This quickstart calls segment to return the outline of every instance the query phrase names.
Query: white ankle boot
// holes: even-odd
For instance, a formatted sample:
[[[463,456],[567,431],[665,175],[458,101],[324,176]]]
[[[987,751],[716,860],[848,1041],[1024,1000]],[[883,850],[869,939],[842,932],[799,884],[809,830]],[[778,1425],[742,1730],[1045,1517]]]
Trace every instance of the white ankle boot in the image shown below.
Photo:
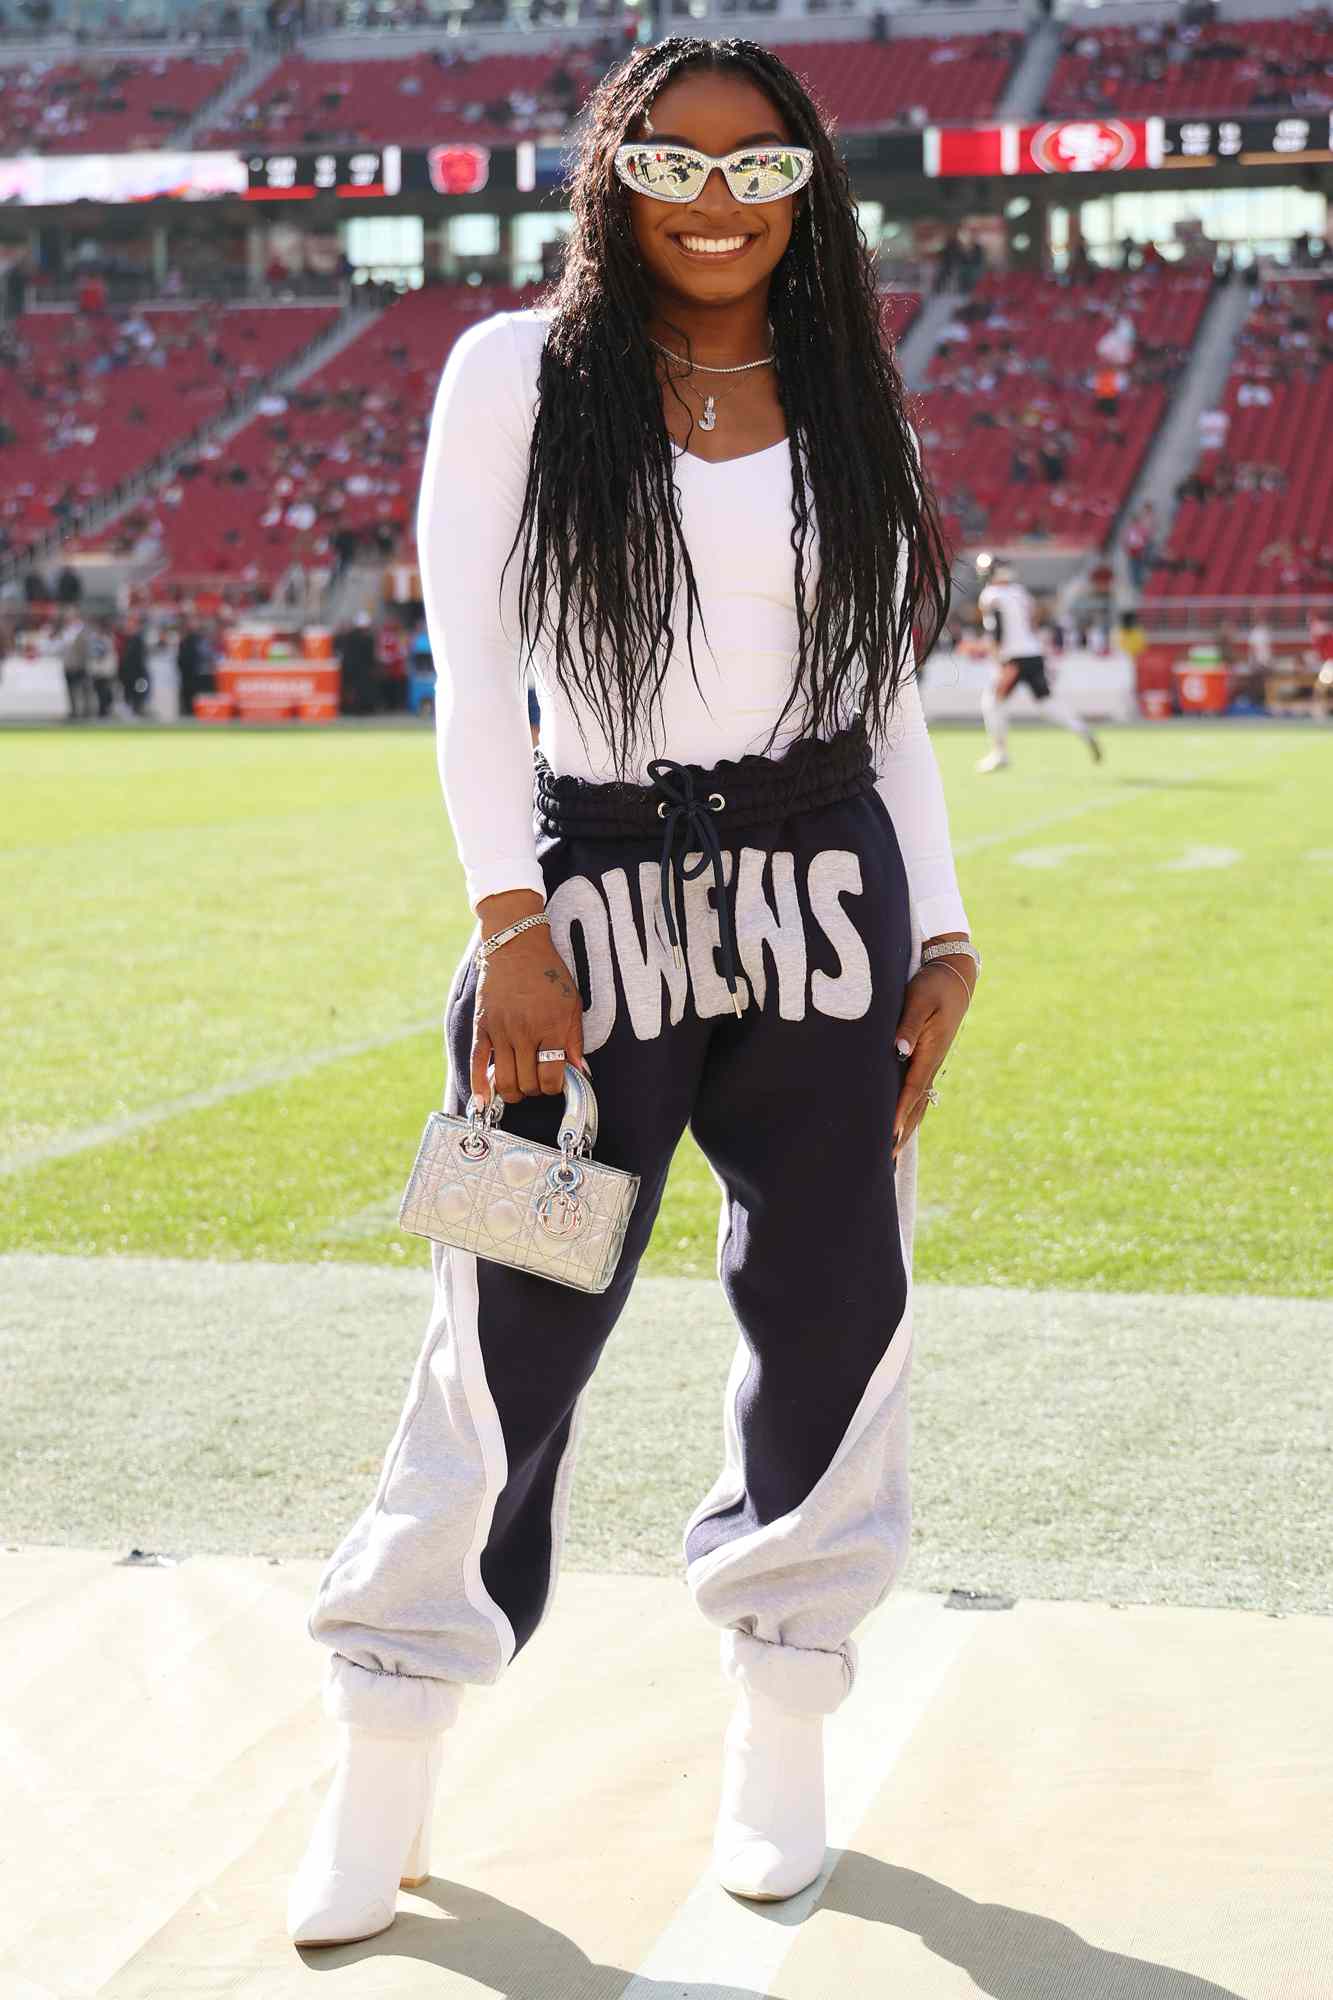
[[[442,1753],[442,1735],[418,1738],[389,1736],[342,1724],[340,1754],[328,1794],[290,1888],[287,1915],[289,1936],[301,1947],[343,1944],[369,1938],[394,1922],[398,1886],[417,1887],[430,1876],[430,1827]]]
[[[824,1865],[826,1837],[822,1715],[795,1713],[742,1685],[725,1741],[722,1798],[714,1845],[714,1867],[721,1884],[735,1895],[762,1901],[785,1899],[810,1885]]]

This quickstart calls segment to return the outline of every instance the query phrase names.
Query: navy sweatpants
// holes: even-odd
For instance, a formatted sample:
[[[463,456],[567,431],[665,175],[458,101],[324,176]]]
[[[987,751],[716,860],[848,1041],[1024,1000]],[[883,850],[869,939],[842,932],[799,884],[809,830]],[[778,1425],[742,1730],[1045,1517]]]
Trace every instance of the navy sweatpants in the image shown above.
[[[719,970],[717,884],[709,869],[684,884],[683,962],[677,967],[663,929],[655,842],[548,836],[541,854],[554,942],[581,986],[587,1057],[601,1112],[596,1158],[640,1174],[640,1192],[611,1289],[593,1296],[434,1244],[435,1304],[413,1382],[374,1497],[327,1563],[307,1625],[330,1651],[325,1706],[337,1720],[426,1734],[451,1718],[461,1684],[493,1682],[532,1635],[549,1605],[557,1573],[583,1394],[625,1302],[654,1223],[674,1150],[688,1126],[722,1184],[718,1274],[740,1334],[724,1406],[724,1467],[685,1529],[686,1578],[701,1612],[722,1629],[725,1666],[734,1676],[815,1713],[836,1708],[853,1682],[853,1630],[889,1591],[906,1553],[910,1521],[907,1461],[912,1145],[895,1170],[890,1149],[900,1068],[892,1045],[914,952],[905,872],[891,820],[879,796],[866,790],[829,806],[785,814],[721,840],[745,1006],[738,1018]],[[446,1011],[450,1111],[466,1103],[477,971],[469,952]],[[504,1129],[553,1144],[561,1100],[535,1097],[505,1108]]]

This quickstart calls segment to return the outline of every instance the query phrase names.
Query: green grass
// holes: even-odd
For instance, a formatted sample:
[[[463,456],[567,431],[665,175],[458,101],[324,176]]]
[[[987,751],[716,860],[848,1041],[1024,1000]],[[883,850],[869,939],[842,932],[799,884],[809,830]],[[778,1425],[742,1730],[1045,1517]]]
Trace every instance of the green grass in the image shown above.
[[[0,1152],[21,1163],[5,1177],[0,1249],[425,1263],[425,1245],[398,1232],[392,1214],[425,1114],[443,1090],[440,1014],[469,925],[426,731],[350,730],[259,734],[20,731],[0,735],[0,897],[8,917],[0,990],[5,1046]],[[971,773],[980,738],[968,730],[938,732],[964,889],[987,968],[981,994],[948,1064],[926,1135],[917,1269],[925,1279],[1062,1288],[1324,1295],[1330,1288],[1327,991],[1333,886],[1333,747],[1317,731],[1201,725],[1114,732],[1101,769],[1055,732],[1018,732],[1012,771],[982,780]],[[701,1276],[712,1270],[717,1191],[690,1142],[682,1146],[646,1269]],[[65,1157],[22,1163],[68,1136],[238,1084],[239,1092]]]

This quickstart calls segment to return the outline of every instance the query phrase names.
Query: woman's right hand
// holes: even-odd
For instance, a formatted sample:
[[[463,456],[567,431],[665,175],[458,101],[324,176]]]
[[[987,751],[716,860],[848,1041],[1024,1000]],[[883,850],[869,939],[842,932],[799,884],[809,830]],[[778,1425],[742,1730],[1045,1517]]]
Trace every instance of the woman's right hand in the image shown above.
[[[486,1100],[490,1095],[489,1067],[494,1064],[496,1092],[511,1105],[532,1094],[561,1095],[564,1085],[564,1061],[536,1062],[538,1050],[559,1047],[565,1051],[565,1059],[586,1070],[582,1041],[582,1004],[576,983],[552,941],[548,926],[535,926],[507,942],[481,964],[474,1019],[470,1083],[472,1092]],[[528,890],[487,897],[478,907],[483,937],[492,935],[521,918],[542,909],[541,899]]]

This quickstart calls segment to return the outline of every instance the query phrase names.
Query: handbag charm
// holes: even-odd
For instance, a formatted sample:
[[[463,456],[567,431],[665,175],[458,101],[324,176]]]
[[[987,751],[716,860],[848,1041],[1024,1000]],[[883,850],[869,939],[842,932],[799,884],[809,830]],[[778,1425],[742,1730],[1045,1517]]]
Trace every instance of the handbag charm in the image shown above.
[[[584,1072],[567,1063],[564,1069],[564,1107],[555,1148],[500,1130],[504,1100],[471,1096],[464,1114],[430,1113],[400,1207],[399,1222],[404,1229],[449,1246],[583,1290],[604,1292],[614,1274],[639,1186],[639,1176],[592,1160],[599,1122],[595,1094]]]

